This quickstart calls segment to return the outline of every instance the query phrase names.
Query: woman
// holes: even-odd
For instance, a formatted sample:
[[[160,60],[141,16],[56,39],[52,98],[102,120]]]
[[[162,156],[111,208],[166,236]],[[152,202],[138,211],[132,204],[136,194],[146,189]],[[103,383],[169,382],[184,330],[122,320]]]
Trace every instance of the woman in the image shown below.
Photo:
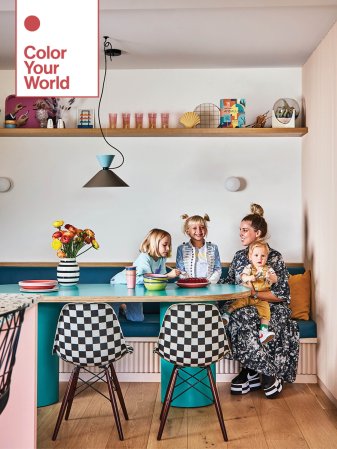
[[[262,387],[259,374],[262,373],[262,385],[267,398],[273,398],[279,395],[282,390],[283,381],[292,382],[296,379],[296,374],[299,350],[299,335],[297,323],[290,319],[290,310],[288,306],[290,300],[288,280],[288,272],[280,253],[270,248],[267,262],[274,270],[278,279],[277,283],[273,284],[270,291],[262,292],[257,292],[252,288],[252,297],[269,302],[271,313],[270,328],[275,334],[274,340],[265,345],[261,345],[259,338],[259,329],[260,321],[255,307],[245,307],[237,310],[230,315],[228,330],[232,345],[232,354],[233,358],[240,361],[243,367],[240,373],[231,381],[231,394],[245,394]],[[243,218],[240,227],[240,238],[242,243],[246,248],[237,252],[229,268],[228,275],[224,282],[234,284],[242,284],[241,274],[245,266],[249,264],[248,255],[248,246],[255,241],[264,239],[267,234],[267,224],[263,216],[263,208],[256,204],[251,204],[251,213]],[[225,305],[220,303],[220,309]]]

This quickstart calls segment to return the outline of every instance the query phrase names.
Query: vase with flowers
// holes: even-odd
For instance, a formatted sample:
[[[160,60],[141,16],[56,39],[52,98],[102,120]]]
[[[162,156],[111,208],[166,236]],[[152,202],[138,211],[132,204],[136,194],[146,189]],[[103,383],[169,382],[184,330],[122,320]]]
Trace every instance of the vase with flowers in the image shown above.
[[[52,241],[51,245],[53,249],[57,251],[57,255],[60,259],[57,269],[57,277],[59,284],[69,286],[78,284],[80,271],[76,258],[92,248],[98,249],[99,245],[95,237],[95,233],[89,229],[80,229],[70,224],[64,225],[64,220],[58,220],[53,222],[53,226],[58,229],[52,234]]]

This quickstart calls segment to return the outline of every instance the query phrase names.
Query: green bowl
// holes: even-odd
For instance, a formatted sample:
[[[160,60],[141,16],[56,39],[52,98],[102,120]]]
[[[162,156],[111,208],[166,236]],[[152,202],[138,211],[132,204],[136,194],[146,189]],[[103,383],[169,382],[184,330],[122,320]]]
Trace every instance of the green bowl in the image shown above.
[[[146,289],[152,291],[156,291],[165,290],[167,285],[167,282],[163,282],[159,283],[157,282],[154,283],[148,282],[147,283],[145,279],[144,281],[144,285]]]
[[[161,279],[150,279],[145,277],[143,278],[144,282],[145,284],[145,282],[154,284],[161,283],[167,283],[168,279],[167,278]]]

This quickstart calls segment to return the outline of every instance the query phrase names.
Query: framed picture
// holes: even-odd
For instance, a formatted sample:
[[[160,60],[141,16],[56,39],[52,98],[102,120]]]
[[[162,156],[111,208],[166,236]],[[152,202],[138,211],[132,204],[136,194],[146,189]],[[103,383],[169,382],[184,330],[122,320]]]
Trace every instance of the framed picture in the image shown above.
[[[94,118],[94,109],[77,109],[77,127],[80,128],[93,128],[95,127]]]

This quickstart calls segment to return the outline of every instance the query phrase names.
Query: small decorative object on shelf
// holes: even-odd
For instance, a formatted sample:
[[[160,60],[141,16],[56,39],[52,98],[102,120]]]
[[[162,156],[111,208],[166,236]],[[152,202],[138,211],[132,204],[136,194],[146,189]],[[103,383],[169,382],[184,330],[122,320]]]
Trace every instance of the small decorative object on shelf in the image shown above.
[[[53,226],[58,229],[52,236],[52,241],[51,245],[53,249],[57,251],[57,256],[61,259],[57,269],[57,277],[60,285],[76,285],[79,280],[79,268],[75,258],[92,248],[98,249],[99,245],[95,238],[95,233],[89,229],[79,229],[72,225],[68,224],[65,225],[63,220],[58,220],[53,222]],[[89,247],[81,251],[87,244]],[[64,229],[61,228],[64,225]]]
[[[300,112],[300,108],[296,100],[288,98],[281,98],[283,99],[278,99],[275,103],[273,107],[272,116],[272,128],[295,128],[296,119],[299,117]]]
[[[194,112],[186,112],[180,117],[179,122],[186,128],[192,128],[199,124],[200,122],[200,118],[198,114]]]
[[[77,127],[80,128],[94,128],[94,109],[77,109]]]
[[[224,128],[240,128],[245,126],[245,111],[246,103],[245,99],[220,99],[220,123],[219,127]]]
[[[43,100],[37,100],[35,104],[34,103],[35,116],[38,121],[39,121],[41,129],[42,128],[46,128],[47,126],[47,122],[49,117],[49,113],[52,112],[52,111],[47,101],[42,99]]]
[[[195,108],[193,112],[197,113],[200,118],[200,123],[195,127],[200,128],[218,128],[219,124],[220,116],[220,109],[215,104],[209,103],[202,103]]]
[[[246,128],[250,127],[255,128],[264,128],[267,120],[271,118],[271,116],[268,116],[269,111],[268,111],[265,113],[257,116],[255,122],[246,126]]]

